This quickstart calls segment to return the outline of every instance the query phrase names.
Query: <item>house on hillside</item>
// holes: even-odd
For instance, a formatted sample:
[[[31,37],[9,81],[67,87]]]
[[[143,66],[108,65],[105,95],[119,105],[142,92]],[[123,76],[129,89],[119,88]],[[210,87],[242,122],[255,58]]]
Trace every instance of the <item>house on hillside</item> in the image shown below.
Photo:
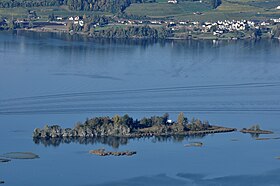
[[[179,2],[176,0],[168,0],[168,3],[173,4],[177,4]]]
[[[74,19],[75,21],[79,21],[80,19],[79,15],[78,17],[77,15]]]

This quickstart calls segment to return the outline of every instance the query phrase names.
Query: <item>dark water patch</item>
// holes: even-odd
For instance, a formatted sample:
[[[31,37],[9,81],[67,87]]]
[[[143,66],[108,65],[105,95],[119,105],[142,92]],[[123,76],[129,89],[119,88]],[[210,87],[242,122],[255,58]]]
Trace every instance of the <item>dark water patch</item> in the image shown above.
[[[31,152],[9,152],[11,153],[6,153],[0,156],[7,158],[14,159],[35,159],[39,158],[39,156]]]
[[[158,174],[160,175],[152,176],[145,176],[132,178],[130,179],[113,182],[100,184],[92,184],[92,186],[112,186],[110,185],[119,186],[144,186],[142,185],[149,186],[185,186],[186,184],[186,182],[178,179],[172,178],[164,174]],[[89,185],[84,185],[87,186],[91,186]]]
[[[245,185],[256,186],[265,186],[263,185],[270,186],[275,186],[279,185],[280,181],[279,175],[280,171],[280,169],[270,171],[266,173],[258,175],[245,175],[227,176],[215,178],[208,179],[201,175],[196,176],[192,174],[185,174],[183,173],[177,174],[178,177],[190,180],[192,180],[193,184],[198,186],[203,185],[212,186],[216,185],[235,186]]]
[[[153,186],[171,186],[169,185],[176,186],[239,186],[243,185],[250,186],[279,186],[280,180],[279,174],[280,172],[280,168],[263,174],[257,175],[245,175],[227,176],[215,178],[206,178],[206,175],[200,174],[183,173],[179,173],[176,177],[171,177],[164,174],[157,175],[153,176],[142,176],[118,181],[99,184],[92,184],[92,186],[107,186],[111,185],[118,186],[129,186],[134,185],[138,186],[142,185]],[[86,185],[89,186],[91,185]]]
[[[4,163],[12,161],[10,159],[0,158],[0,163]]]
[[[28,131],[25,130],[13,130],[10,132],[15,133],[23,133]]]
[[[52,75],[61,76],[71,76],[82,77],[94,79],[104,79],[115,80],[119,81],[122,80],[122,79],[110,76],[96,75],[86,74],[70,73],[56,73]]]

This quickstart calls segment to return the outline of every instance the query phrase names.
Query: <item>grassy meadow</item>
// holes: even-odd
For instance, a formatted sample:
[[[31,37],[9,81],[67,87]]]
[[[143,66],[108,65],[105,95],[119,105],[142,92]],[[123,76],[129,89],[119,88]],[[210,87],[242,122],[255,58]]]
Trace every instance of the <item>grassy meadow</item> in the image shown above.
[[[44,21],[48,20],[48,16],[52,14],[52,13],[56,16],[66,17],[70,16],[79,15],[81,16],[85,14],[88,15],[95,15],[99,14],[106,15],[111,15],[111,14],[106,12],[92,11],[74,11],[70,10],[65,6],[53,6],[49,7],[39,7],[25,8],[21,7],[17,8],[0,8],[0,16],[4,17],[8,17],[8,18],[12,17],[17,18],[27,18],[28,16],[28,10],[35,10],[37,15],[38,16],[42,19],[39,20]]]
[[[125,13],[130,14],[141,16],[147,16],[151,18],[182,20],[205,21],[213,21],[229,19],[231,20],[233,19],[237,20],[244,19],[253,19],[264,20],[270,18],[280,18],[280,10],[276,10],[276,6],[280,6],[280,1],[278,0],[222,0],[222,4],[214,10],[210,5],[196,1],[197,2],[188,1],[181,1],[177,4],[168,4],[166,0],[157,0],[157,3],[139,3],[131,4],[125,11]],[[47,20],[49,15],[53,14],[56,16],[60,16],[64,17],[76,15],[94,15],[99,14],[112,15],[111,13],[94,11],[90,12],[78,11],[73,11],[68,9],[67,6],[58,6],[56,7],[43,7],[21,8],[0,8],[0,16],[5,17],[23,18],[27,18],[27,14],[28,10],[35,10],[41,21]],[[195,13],[200,12],[200,15]]]
[[[160,0],[158,3],[134,4],[127,8],[125,12],[129,14],[140,15],[146,15],[153,18],[172,18],[176,20],[189,20],[202,21],[206,20],[213,21],[228,19],[234,19],[238,20],[243,19],[256,19],[279,18],[280,16],[280,10],[276,10],[276,6],[280,6],[280,0],[269,0],[271,1],[264,0],[222,0],[222,4],[218,8],[214,9],[203,3],[197,2],[180,2],[177,4],[168,4],[167,1]],[[196,12],[201,12],[201,15],[193,14]]]

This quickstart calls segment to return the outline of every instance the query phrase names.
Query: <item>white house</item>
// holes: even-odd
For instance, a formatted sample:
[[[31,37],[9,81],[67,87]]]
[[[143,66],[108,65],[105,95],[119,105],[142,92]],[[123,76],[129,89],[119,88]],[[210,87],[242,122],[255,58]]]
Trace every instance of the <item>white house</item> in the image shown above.
[[[279,10],[280,10],[280,6],[277,6],[276,9]]]
[[[73,21],[75,19],[73,17],[69,17],[69,21]]]
[[[175,4],[179,3],[178,2],[177,0],[168,0],[168,3]]]
[[[76,21],[79,21],[80,20],[79,16],[77,16],[73,19]]]
[[[167,122],[168,124],[172,124],[174,122],[170,119],[168,119]]]
[[[81,20],[80,19],[79,24],[82,28],[84,26],[84,22],[85,21]]]

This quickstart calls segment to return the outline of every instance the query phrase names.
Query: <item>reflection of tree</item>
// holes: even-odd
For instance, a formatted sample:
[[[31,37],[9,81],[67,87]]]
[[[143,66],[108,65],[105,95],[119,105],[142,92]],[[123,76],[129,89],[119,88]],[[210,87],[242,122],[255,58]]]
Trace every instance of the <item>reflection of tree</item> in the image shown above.
[[[134,139],[136,138],[120,137],[96,137],[92,138],[78,137],[69,137],[67,138],[33,138],[34,143],[37,144],[42,144],[46,147],[49,146],[58,146],[61,144],[66,144],[75,143],[88,145],[89,144],[99,144],[99,143],[103,144],[108,145],[116,149],[123,145],[129,144],[128,143],[130,139]],[[206,135],[192,135],[188,136],[180,135],[176,135],[172,136],[161,136],[147,137],[143,137],[141,138],[149,139],[154,143],[171,142],[169,141],[176,142],[181,142],[186,139],[188,140],[191,139],[200,139],[204,137]]]
[[[157,136],[153,137],[152,142],[156,143],[157,142],[167,142],[171,141],[176,143],[181,142],[185,140],[196,139],[200,139],[206,136],[204,135],[206,134],[203,134],[199,135],[187,135],[189,136],[182,135],[166,136]]]
[[[125,137],[97,137],[93,138],[77,137],[69,137],[67,138],[47,138],[49,139],[43,138],[33,138],[34,143],[37,144],[42,144],[47,147],[48,146],[59,146],[60,144],[64,144],[75,143],[88,145],[89,144],[97,144],[99,143],[108,145],[114,148],[118,148],[121,145],[125,145],[127,144],[129,139]]]
[[[256,133],[250,133],[251,137],[254,138],[259,138],[260,134]]]

